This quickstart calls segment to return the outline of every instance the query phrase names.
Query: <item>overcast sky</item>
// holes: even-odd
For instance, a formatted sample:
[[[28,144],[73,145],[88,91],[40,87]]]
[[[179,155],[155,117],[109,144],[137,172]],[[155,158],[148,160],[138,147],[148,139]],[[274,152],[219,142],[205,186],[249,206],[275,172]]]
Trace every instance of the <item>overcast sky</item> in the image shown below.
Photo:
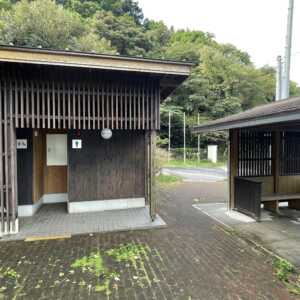
[[[287,18],[288,0],[137,0],[144,11],[145,17],[156,20],[162,20],[169,26],[173,25],[176,29],[183,28],[195,29],[210,32],[216,36],[216,40],[223,43],[231,43],[250,54],[253,62],[258,66],[262,66],[266,64],[276,66],[276,56],[284,54]],[[300,84],[300,0],[295,0],[293,46],[292,53],[291,78]]]

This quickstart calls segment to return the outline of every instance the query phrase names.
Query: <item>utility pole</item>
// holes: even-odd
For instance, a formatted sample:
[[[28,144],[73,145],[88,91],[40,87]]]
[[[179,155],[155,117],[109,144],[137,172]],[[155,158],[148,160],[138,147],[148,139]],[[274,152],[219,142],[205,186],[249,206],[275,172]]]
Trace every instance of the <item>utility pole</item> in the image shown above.
[[[168,161],[170,161],[171,149],[171,111],[169,111],[169,119],[168,134]]]
[[[183,114],[183,130],[184,146],[184,151],[183,155],[184,163],[186,162],[186,122],[185,111]]]
[[[198,162],[200,162],[200,149],[201,151],[200,144],[200,134],[198,134]],[[200,115],[198,112],[198,127],[200,124]]]
[[[282,98],[282,60],[281,56],[278,56],[277,59],[277,66],[276,83],[276,101],[281,100]]]
[[[289,0],[288,18],[287,27],[286,43],[285,50],[284,68],[283,72],[282,87],[282,99],[286,99],[289,98],[290,94],[290,73],[291,55],[292,41],[293,21],[294,4],[294,0]]]

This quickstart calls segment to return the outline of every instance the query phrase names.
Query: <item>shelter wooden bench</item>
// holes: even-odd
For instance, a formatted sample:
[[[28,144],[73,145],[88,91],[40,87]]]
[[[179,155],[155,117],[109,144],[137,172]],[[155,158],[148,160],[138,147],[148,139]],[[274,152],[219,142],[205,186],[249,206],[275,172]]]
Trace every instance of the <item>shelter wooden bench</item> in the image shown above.
[[[289,206],[289,208],[300,209],[300,194],[272,194],[274,195],[262,196],[261,201],[264,205],[265,209],[279,213],[279,203],[282,202],[288,202]]]

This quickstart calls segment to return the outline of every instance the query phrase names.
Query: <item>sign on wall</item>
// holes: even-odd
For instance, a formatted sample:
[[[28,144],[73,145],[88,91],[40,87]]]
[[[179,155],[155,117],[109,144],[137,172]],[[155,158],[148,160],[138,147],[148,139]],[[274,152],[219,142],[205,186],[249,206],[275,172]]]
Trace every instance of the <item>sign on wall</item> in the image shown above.
[[[27,139],[17,139],[17,149],[27,149],[28,147]]]
[[[103,128],[105,129],[102,129],[101,134],[102,138],[105,139],[110,139],[112,136],[112,130],[107,128]]]
[[[82,140],[80,139],[73,139],[72,142],[72,149],[81,149],[82,147]]]

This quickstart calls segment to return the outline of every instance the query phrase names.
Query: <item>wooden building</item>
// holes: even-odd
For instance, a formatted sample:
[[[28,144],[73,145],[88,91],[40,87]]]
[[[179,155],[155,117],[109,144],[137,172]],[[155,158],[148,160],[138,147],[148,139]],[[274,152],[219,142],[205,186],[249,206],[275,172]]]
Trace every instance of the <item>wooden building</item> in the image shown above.
[[[229,207],[247,214],[259,220],[261,212],[261,204],[264,203],[264,208],[278,213],[280,201],[288,202],[290,207],[296,209],[300,209],[300,98],[294,98],[283,100],[260,106],[241,113],[198,126],[192,130],[196,134],[210,131],[229,130]]]
[[[155,133],[160,127],[160,104],[190,73],[192,65],[187,63],[75,52],[1,46],[0,53],[0,234],[18,232],[18,216],[32,216],[43,203],[65,202],[69,213],[141,207],[149,204],[152,220],[156,214],[156,202],[153,193],[153,171],[155,140]]]

